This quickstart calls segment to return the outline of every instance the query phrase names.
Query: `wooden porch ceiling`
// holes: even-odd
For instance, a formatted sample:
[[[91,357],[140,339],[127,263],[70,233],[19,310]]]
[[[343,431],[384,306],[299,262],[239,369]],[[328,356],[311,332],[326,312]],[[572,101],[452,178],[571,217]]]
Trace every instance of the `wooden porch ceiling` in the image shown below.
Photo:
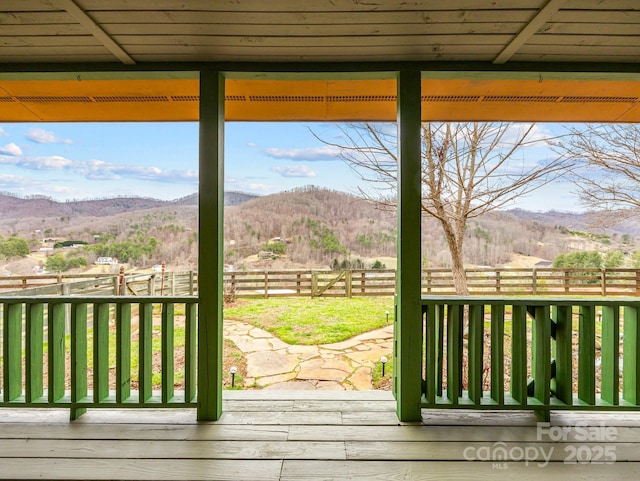
[[[501,64],[508,62],[591,62],[640,63],[640,4],[635,0],[452,0],[438,2],[431,0],[308,0],[108,0],[3,0],[0,4],[0,63],[91,62],[120,62],[124,64],[142,64],[152,62],[329,62],[468,61]]]
[[[0,121],[131,121],[198,120],[198,74],[182,74],[211,62],[230,67],[257,65],[276,69],[296,65],[312,69],[322,61],[324,70],[358,71],[363,61],[389,72],[416,61],[426,73],[438,61],[441,75],[425,74],[422,87],[424,120],[460,120],[609,121],[640,122],[640,1],[630,0],[450,0],[441,3],[428,0],[315,0],[311,1],[285,0],[109,0],[3,0],[0,4]],[[344,80],[345,76],[330,80],[254,80],[250,76],[227,80],[226,120],[395,120],[395,83],[387,76],[378,80]],[[535,72],[571,71],[574,64],[580,72],[597,72],[605,64],[626,75],[593,77],[573,75],[541,76]],[[119,78],[95,75],[96,70],[134,72]],[[472,64],[496,76],[473,75],[465,65]],[[158,64],[164,74],[140,75]],[[504,75],[509,71],[531,72],[525,75]],[[49,75],[54,72],[75,72],[66,76]],[[39,72],[27,79],[21,72]],[[83,66],[94,74],[83,74]]]
[[[469,79],[423,79],[422,84],[422,111],[424,120],[488,120],[574,122],[594,121],[611,122],[640,122],[640,81],[548,80],[540,78],[533,80]],[[85,80],[79,75],[77,80],[0,80],[0,122],[77,121],[198,121],[198,79],[126,80]],[[365,120],[392,121],[396,119],[396,86],[394,80],[259,80],[227,79],[226,98],[226,120],[231,121],[353,121]]]

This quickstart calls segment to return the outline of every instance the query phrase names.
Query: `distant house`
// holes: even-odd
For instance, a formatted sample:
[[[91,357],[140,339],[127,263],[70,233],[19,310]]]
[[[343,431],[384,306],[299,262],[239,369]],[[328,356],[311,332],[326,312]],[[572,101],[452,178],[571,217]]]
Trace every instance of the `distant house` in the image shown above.
[[[534,265],[535,268],[546,268],[554,266],[552,261],[545,260],[541,260]]]
[[[111,257],[98,257],[94,263],[94,264],[99,265],[114,265],[118,264],[118,260]]]

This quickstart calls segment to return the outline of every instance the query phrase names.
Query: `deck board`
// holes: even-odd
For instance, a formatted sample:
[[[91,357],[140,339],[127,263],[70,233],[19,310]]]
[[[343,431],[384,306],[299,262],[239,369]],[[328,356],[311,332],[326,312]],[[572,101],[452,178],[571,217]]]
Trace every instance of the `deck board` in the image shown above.
[[[242,460],[289,459],[319,459],[342,460],[346,459],[344,442],[284,441],[255,441],[251,440],[235,441],[179,441],[163,440],[159,441],[145,440],[141,449],[141,441],[115,440],[76,440],[24,439],[0,439],[0,449],[3,457],[46,458],[93,458],[116,459],[234,459]]]
[[[568,428],[566,437],[555,442],[540,436],[536,417],[530,412],[423,410],[423,423],[399,423],[395,415],[395,404],[390,394],[377,392],[233,391],[224,393],[224,414],[218,422],[196,422],[194,409],[91,409],[77,421],[70,422],[68,410],[28,409],[4,409],[0,411],[0,479],[167,480],[352,480],[439,480],[472,479],[534,481],[562,476],[570,480],[640,479],[640,413],[552,412],[551,426]],[[615,464],[604,464],[605,458],[592,459],[592,463],[566,463],[570,453],[582,449],[593,456],[606,445],[615,458]],[[576,425],[589,429],[613,428],[615,436],[609,440],[583,439]],[[528,451],[527,460],[505,462],[498,446],[514,453]]]
[[[84,459],[62,458],[53,460],[49,458],[29,459],[27,463],[24,458],[5,458],[1,460],[0,479],[17,480],[21,479],[80,480],[216,480],[224,481],[237,480],[275,481],[280,479],[282,461],[263,460],[213,460],[137,459],[133,460],[127,459],[88,458]]]
[[[425,481],[480,480],[494,481],[499,480],[538,481],[553,479],[575,479],[597,481],[626,480],[636,480],[640,475],[640,463],[618,463],[613,467],[609,465],[571,465],[560,463],[551,463],[543,469],[522,463],[505,463],[499,467],[491,463],[404,461],[395,462],[377,461],[365,463],[358,461],[329,461],[305,462],[284,460],[281,481],[336,480],[363,481],[378,481],[401,480]],[[322,477],[318,477],[318,473],[322,473]]]

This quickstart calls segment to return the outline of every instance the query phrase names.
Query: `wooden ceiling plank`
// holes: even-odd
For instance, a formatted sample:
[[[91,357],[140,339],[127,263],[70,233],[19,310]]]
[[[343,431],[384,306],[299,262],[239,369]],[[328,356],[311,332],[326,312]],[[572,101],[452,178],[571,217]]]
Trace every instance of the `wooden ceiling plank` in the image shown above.
[[[191,0],[186,2],[179,0],[108,0],[80,0],[86,11],[111,10],[165,10],[204,11],[214,9],[225,11],[243,11],[266,12],[276,11],[289,12],[301,12],[334,11],[342,13],[352,11],[426,11],[451,10],[455,11],[481,9],[487,10],[517,8],[526,8],[536,1],[530,0],[494,0],[484,3],[474,0],[448,0],[444,2],[435,2],[431,0],[388,0],[373,2],[355,0],[244,0],[240,1],[236,0]]]
[[[402,47],[418,47],[422,48],[431,46],[462,45],[467,41],[472,45],[490,45],[503,46],[505,41],[505,35],[474,35],[471,43],[468,36],[458,35],[403,35],[381,36],[334,36],[324,38],[320,46],[316,37],[297,37],[293,40],[291,36],[249,37],[245,36],[189,35],[124,35],[115,37],[120,44],[127,47],[140,45],[157,46],[178,46],[182,48],[197,47],[221,47],[230,46],[258,48],[270,48],[291,47],[293,42],[296,47],[313,48],[347,47],[351,48]]]
[[[78,24],[67,24],[35,25],[3,25],[0,32],[4,36],[22,37],[35,36],[40,36],[46,38],[50,38],[60,36],[88,35],[87,29]]]
[[[578,47],[603,46],[607,46],[640,47],[640,35],[556,35],[547,33],[543,35],[537,35],[528,42],[526,46],[537,45],[572,45]]]
[[[591,23],[599,25],[602,24],[640,24],[640,11],[614,10],[602,9],[604,10],[577,10],[561,9],[553,18],[553,22],[564,23]]]
[[[42,11],[52,11],[59,10],[59,8],[50,2],[39,0],[22,0],[19,2],[10,3],[8,2],[0,2],[0,11],[5,12],[26,12],[33,11],[37,12]]]
[[[23,25],[30,24],[32,25],[47,24],[68,23],[68,13],[61,11],[50,11],[46,12],[0,12],[0,25]]]
[[[352,24],[347,33],[344,26],[334,24],[322,26],[318,25],[287,24],[271,25],[246,24],[242,25],[232,24],[218,24],[214,26],[207,24],[114,24],[107,25],[112,38],[119,42],[119,38],[123,36],[170,35],[217,36],[258,36],[262,37],[285,36],[320,38],[349,35],[353,37],[364,36],[411,35],[478,35],[501,34],[515,35],[521,27],[521,23],[510,22],[493,24],[489,23],[441,23],[433,25],[417,24]]]
[[[3,56],[9,57],[23,54],[31,56],[46,56],[69,55],[99,55],[104,54],[104,47],[101,45],[71,45],[53,46],[47,45],[45,46],[31,46],[27,47],[23,46],[17,47],[8,46],[2,48]]]
[[[54,3],[65,10],[83,26],[95,37],[117,58],[124,64],[129,65],[135,64],[135,60],[107,34],[89,15],[72,0],[54,0]]]
[[[322,12],[306,12],[302,13],[290,11],[247,12],[214,10],[208,11],[158,11],[135,10],[123,12],[114,10],[106,11],[91,11],[92,17],[101,25],[110,27],[119,24],[157,23],[164,24],[209,24],[214,25],[235,24],[239,26],[251,24],[262,25],[313,25],[320,26],[337,25],[350,26],[354,24],[406,24],[435,25],[442,23],[460,24],[479,23],[527,22],[539,11],[535,9],[507,9],[499,11],[499,18],[496,17],[496,13],[488,10],[466,10],[462,18],[460,12],[455,10],[439,11],[369,11],[347,12],[330,11]],[[219,5],[212,2],[211,5]]]
[[[615,56],[604,54],[596,54],[586,53],[585,55],[577,56],[573,53],[566,54],[550,53],[524,53],[520,52],[513,56],[513,61],[522,62],[527,62],[540,63],[544,62],[555,63],[576,63],[580,62],[591,63],[613,63],[617,62],[622,63],[640,63],[640,54]]]
[[[500,53],[493,61],[494,64],[505,64],[527,41],[531,37],[562,7],[566,0],[549,0],[546,5],[542,8],[512,40]]]
[[[66,54],[59,55],[35,55],[29,54],[25,56],[24,54],[15,56],[7,55],[2,57],[2,61],[8,63],[26,64],[39,63],[96,63],[113,62],[113,54],[98,54],[90,55],[84,54],[80,55]]]
[[[598,36],[617,35],[637,36],[640,29],[640,25],[631,23],[627,24],[611,24],[607,23],[603,24],[589,23],[564,23],[548,22],[544,27],[544,35],[539,34],[534,37],[558,34],[559,35],[581,35],[584,37]]]
[[[612,61],[617,57],[623,57],[628,55],[633,56],[640,54],[640,50],[636,41],[636,45],[564,45],[560,44],[556,45],[537,45],[529,44],[522,47],[518,53],[527,54],[541,54],[552,55],[556,54],[567,55],[574,55],[575,61],[579,61],[581,56],[590,55],[611,55]]]
[[[231,54],[225,53],[209,54],[205,55],[192,53],[186,54],[135,54],[140,63],[147,62],[265,62],[273,63],[291,62],[291,55],[257,53],[253,51],[248,51],[244,54],[235,53]],[[404,53],[392,54],[381,52],[376,54],[368,53],[353,53],[346,55],[340,55],[340,49],[336,49],[336,53],[296,56],[296,60],[301,63],[324,62],[332,63],[339,62],[433,62],[442,60],[442,55],[434,53]],[[453,53],[445,55],[448,62],[490,62],[495,56],[497,52],[493,51],[485,54]]]
[[[424,45],[402,46],[386,45],[361,47],[345,44],[343,45],[329,46],[319,45],[306,47],[303,57],[325,56],[323,57],[358,55],[391,55],[416,54],[440,56],[454,53],[469,54],[491,54],[495,55],[500,45],[484,45],[480,44],[464,45]],[[157,54],[176,55],[199,55],[203,58],[214,58],[220,55],[239,55],[248,54],[261,55],[267,58],[273,55],[300,55],[300,51],[297,46],[289,45],[269,46],[241,45],[222,45],[213,47],[203,46],[175,45],[131,45],[127,47],[133,55]]]
[[[100,45],[94,37],[90,35],[67,35],[65,36],[22,36],[18,37],[14,36],[0,36],[0,46],[4,47],[32,47],[55,46],[93,46]]]
[[[566,9],[586,9],[590,8],[594,9],[611,10],[640,10],[640,3],[636,0],[608,0],[604,1],[600,0],[567,0]]]

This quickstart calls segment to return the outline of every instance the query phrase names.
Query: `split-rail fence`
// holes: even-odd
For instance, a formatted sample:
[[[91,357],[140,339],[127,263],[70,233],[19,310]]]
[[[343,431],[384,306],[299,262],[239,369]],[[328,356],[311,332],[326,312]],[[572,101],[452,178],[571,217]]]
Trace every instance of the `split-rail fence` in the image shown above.
[[[640,269],[620,268],[616,269],[502,268],[478,268],[466,270],[470,295],[498,295],[521,296],[539,295],[552,296],[640,296]],[[224,273],[224,287],[225,297],[236,298],[301,296],[306,297],[339,297],[390,296],[395,293],[396,281],[395,270],[351,270],[341,271],[319,270],[292,270],[232,271]],[[0,291],[5,295],[90,295],[167,296],[196,295],[198,287],[197,273],[193,271],[178,272],[90,275],[45,275],[0,277]],[[424,295],[456,295],[451,271],[447,269],[425,269],[422,275],[422,291]]]

